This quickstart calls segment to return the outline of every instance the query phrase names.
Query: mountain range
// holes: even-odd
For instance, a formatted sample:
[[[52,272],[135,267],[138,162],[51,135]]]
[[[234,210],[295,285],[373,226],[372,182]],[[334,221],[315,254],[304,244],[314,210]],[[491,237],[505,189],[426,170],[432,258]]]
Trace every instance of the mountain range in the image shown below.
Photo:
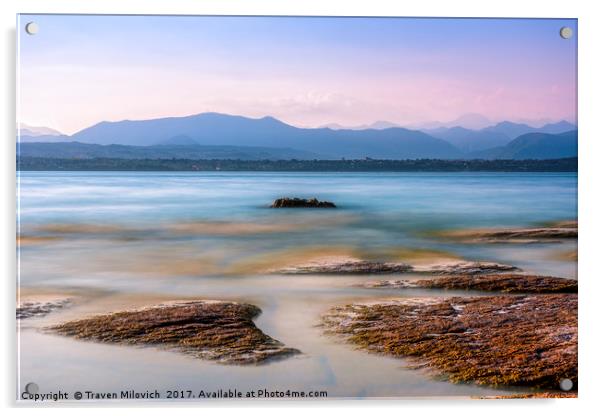
[[[63,134],[58,131],[47,127],[37,127],[28,125],[24,123],[20,123],[18,127],[19,133],[21,135],[36,137],[39,136],[60,136]]]
[[[528,133],[520,136],[504,146],[497,147],[479,152],[472,153],[472,157],[480,159],[553,159],[577,156],[578,151],[577,138],[577,131],[574,130],[557,134],[540,133]]]
[[[343,158],[363,158],[368,157],[381,159],[452,158],[460,157],[461,153],[457,148],[445,141],[419,131],[402,128],[392,128],[381,130],[334,130],[327,128],[299,128],[284,123],[272,117],[265,117],[258,119],[214,113],[203,113],[198,115],[137,121],[102,122],[74,134],[71,139],[82,143],[131,145],[144,146],[163,144],[171,144],[175,141],[181,141],[185,137],[199,145],[255,146],[277,148],[289,148],[318,154],[322,158],[338,159]]]
[[[202,113],[197,115],[132,121],[101,122],[67,137],[54,130],[20,125],[20,154],[44,157],[68,157],[176,158],[271,159],[360,159],[368,157],[375,159],[410,159],[525,158],[576,157],[577,141],[576,126],[565,121],[547,124],[538,128],[521,123],[503,122],[477,129],[454,126],[440,126],[420,131],[396,126],[392,123],[381,121],[368,126],[346,128],[336,125],[317,128],[300,128],[287,124],[272,117],[252,118],[216,113]]]
[[[321,126],[321,128],[328,128],[334,130],[360,130],[373,129],[380,130],[389,128],[402,127],[401,125],[387,121],[380,120],[374,122],[370,124],[366,124],[354,126],[344,126],[340,124],[336,123],[331,123]]]
[[[38,127],[30,126],[21,122],[18,127],[18,135],[21,143],[41,142],[50,143],[63,142],[71,140],[69,136],[63,134],[56,130],[46,127]]]
[[[463,151],[468,152],[472,152],[505,145],[514,139],[522,135],[535,132],[553,134],[557,134],[576,129],[576,126],[565,121],[561,121],[556,123],[548,123],[538,128],[522,123],[516,123],[505,121],[482,129],[473,130],[458,126],[449,128],[445,127],[424,130],[422,131],[433,136],[447,141]]]

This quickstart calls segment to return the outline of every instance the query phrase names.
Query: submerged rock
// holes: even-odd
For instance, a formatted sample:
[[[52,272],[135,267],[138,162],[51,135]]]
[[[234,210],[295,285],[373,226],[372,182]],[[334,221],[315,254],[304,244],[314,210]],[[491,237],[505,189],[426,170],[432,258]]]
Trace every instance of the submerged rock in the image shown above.
[[[447,376],[452,382],[475,382],[479,384],[533,386],[558,390],[560,381],[568,377],[577,387],[577,294],[556,294],[552,295],[507,295],[483,297],[419,298],[372,304],[356,304],[333,308],[322,318],[326,333],[341,335],[347,342],[369,351],[396,357],[411,357],[417,360],[418,366],[431,368],[435,373]]]
[[[120,312],[69,322],[49,328],[50,330],[66,336],[101,342],[137,345],[149,345],[162,346],[192,355],[198,358],[211,360],[226,364],[259,364],[271,359],[282,358],[301,353],[297,349],[285,347],[282,343],[265,334],[255,326],[252,320],[262,312],[254,305],[228,302],[206,301],[195,301],[161,305],[140,310]]]
[[[574,239],[578,237],[578,232],[577,223],[572,221],[563,221],[565,222],[554,223],[547,227],[525,228],[501,228],[445,231],[436,233],[437,236],[451,239],[465,243],[537,243],[556,242],[560,240],[569,239]]]
[[[61,309],[71,304],[71,299],[55,299],[57,300],[41,301],[26,301],[21,303],[16,309],[16,319],[23,319],[40,316],[44,316],[58,309]]]
[[[360,260],[343,260],[341,261],[326,262],[328,261],[309,263],[280,269],[274,272],[281,274],[390,274],[407,272],[413,270],[410,265],[403,263],[398,263],[376,262]]]
[[[459,262],[447,262],[414,266],[413,271],[417,273],[425,273],[438,275],[459,274],[470,274],[468,275],[480,274],[499,273],[506,272],[519,271],[520,269],[515,266],[492,262],[457,261]]]
[[[273,208],[336,208],[336,205],[334,203],[327,201],[320,201],[315,198],[308,199],[296,198],[290,198],[287,197],[283,198],[279,198],[274,201],[270,207]]]
[[[457,275],[441,277],[436,279],[406,280],[395,280],[368,282],[361,285],[362,287],[373,288],[423,288],[468,290],[494,291],[499,291],[509,293],[514,293],[518,292],[527,293],[577,293],[578,289],[578,282],[574,280],[555,277],[532,275],[510,274],[496,274],[494,275]]]
[[[576,220],[561,220],[563,221],[558,221],[552,222],[546,225],[551,227],[566,228],[577,228],[578,226],[578,221]]]
[[[490,262],[482,262],[456,261],[417,265],[413,266],[405,263],[395,262],[386,262],[368,261],[349,258],[335,259],[324,259],[317,261],[291,266],[274,271],[275,273],[284,274],[386,274],[409,273],[450,274],[473,274],[517,271],[521,269],[508,265]]]

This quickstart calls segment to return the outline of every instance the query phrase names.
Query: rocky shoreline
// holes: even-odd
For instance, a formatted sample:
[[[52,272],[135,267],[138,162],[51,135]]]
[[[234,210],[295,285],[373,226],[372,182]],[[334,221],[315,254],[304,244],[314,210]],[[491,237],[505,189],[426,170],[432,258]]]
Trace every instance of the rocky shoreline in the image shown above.
[[[131,345],[163,347],[200,358],[224,364],[236,364],[240,365],[259,364],[300,354],[299,350],[285,346],[280,342],[268,336],[255,326],[253,321],[262,311],[254,305],[230,302],[212,301],[192,301],[190,302],[178,302],[131,311],[125,311],[68,322],[48,328],[49,331],[74,338],[99,342]]]
[[[454,382],[473,382],[478,384],[528,386],[558,390],[560,381],[568,377],[577,387],[577,294],[554,294],[550,295],[506,295],[483,297],[417,298],[370,304],[354,304],[333,308],[323,316],[322,323],[327,334],[334,334],[361,349],[395,357],[408,357],[416,360],[416,367],[426,367]]]
[[[416,368],[425,368],[452,381],[497,386],[528,386],[543,390],[509,397],[575,397],[577,386],[577,302],[578,282],[570,279],[521,273],[520,269],[512,265],[486,261],[468,261],[449,253],[429,252],[418,258],[397,253],[369,252],[330,248],[307,253],[297,252],[263,263],[261,258],[250,264],[262,273],[290,275],[406,275],[385,280],[369,281],[357,284],[361,277],[353,277],[351,286],[369,289],[433,289],[498,292],[495,296],[468,296],[407,298],[383,301],[376,296],[368,302],[333,307],[320,318],[323,331],[368,352],[410,359]],[[71,321],[46,328],[50,332],[83,340],[134,346],[154,346],[223,364],[238,365],[256,365],[301,354],[299,350],[285,345],[258,329],[253,321],[262,311],[252,304],[223,301],[192,300],[167,303],[136,310],[128,310]],[[509,243],[554,242],[577,238],[577,222],[563,222],[534,228],[445,231],[439,236],[461,243]],[[69,305],[69,300],[24,303],[17,308],[17,319],[42,316]],[[171,231],[227,235],[240,233],[240,226],[200,223],[193,227],[186,223]],[[274,202],[273,208],[335,208],[331,202],[314,199],[282,198]],[[286,231],[271,224],[245,227],[249,234]],[[559,391],[559,382],[568,378],[575,384],[571,392]]]

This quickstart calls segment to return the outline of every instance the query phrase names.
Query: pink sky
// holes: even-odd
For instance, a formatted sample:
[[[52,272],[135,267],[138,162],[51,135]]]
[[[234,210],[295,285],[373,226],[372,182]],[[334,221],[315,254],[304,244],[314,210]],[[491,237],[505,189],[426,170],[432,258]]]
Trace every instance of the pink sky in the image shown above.
[[[231,18],[226,25],[223,18],[110,17],[58,16],[35,16],[41,31],[36,36],[20,35],[20,118],[26,124],[52,127],[69,134],[104,120],[142,119],[193,114],[209,111],[257,117],[270,115],[297,126],[318,126],[329,123],[356,125],[382,120],[408,125],[430,121],[449,121],[467,113],[480,113],[493,121],[510,120],[565,119],[574,123],[576,115],[576,39],[564,40],[556,32],[562,25],[576,26],[575,21],[541,20],[368,19],[305,19]],[[19,25],[24,26],[33,17],[23,17]]]

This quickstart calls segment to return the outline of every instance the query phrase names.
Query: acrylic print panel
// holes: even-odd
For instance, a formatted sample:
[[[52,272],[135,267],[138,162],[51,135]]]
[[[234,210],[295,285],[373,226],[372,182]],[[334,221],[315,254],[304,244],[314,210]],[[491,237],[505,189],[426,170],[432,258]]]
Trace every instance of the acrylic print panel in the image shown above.
[[[18,291],[17,295],[18,399],[22,402],[136,400],[287,399],[388,398],[576,397],[577,393],[577,204],[576,19],[527,19],[19,15],[18,20]]]

